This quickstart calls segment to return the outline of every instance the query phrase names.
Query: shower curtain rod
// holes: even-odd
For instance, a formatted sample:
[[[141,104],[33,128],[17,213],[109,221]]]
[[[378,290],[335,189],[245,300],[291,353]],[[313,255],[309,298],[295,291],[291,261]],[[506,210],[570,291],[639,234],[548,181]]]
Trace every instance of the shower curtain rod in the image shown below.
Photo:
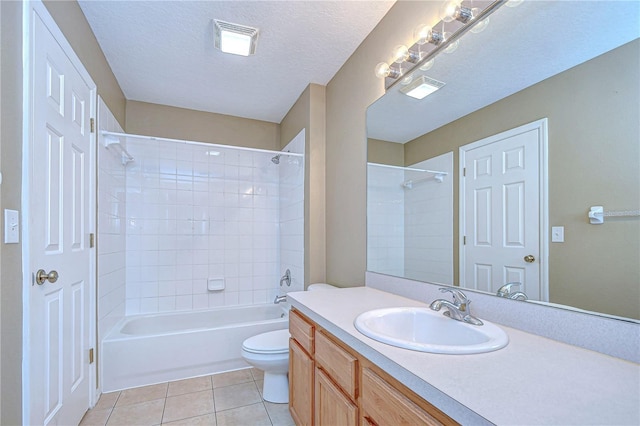
[[[226,145],[204,142],[159,137],[115,132],[102,131],[103,136],[126,137],[141,139],[163,141],[181,143],[189,145],[193,145],[229,149],[234,149],[246,151],[258,152],[271,154],[286,155],[296,157],[304,157],[304,154],[288,152],[289,151],[278,151],[253,148],[229,145]]]
[[[416,168],[408,167],[398,166],[383,164],[379,163],[369,162],[367,164],[369,165],[386,168],[396,169],[408,171],[427,172],[432,172],[429,170]]]

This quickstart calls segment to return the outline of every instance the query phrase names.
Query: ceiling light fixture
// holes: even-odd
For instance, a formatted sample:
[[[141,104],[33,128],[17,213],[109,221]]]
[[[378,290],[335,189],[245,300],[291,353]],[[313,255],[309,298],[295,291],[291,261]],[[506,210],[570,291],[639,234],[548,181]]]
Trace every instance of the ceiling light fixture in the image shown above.
[[[416,99],[422,99],[429,95],[433,93],[444,86],[445,86],[445,83],[439,81],[422,75],[409,85],[400,89],[403,93],[407,95]]]
[[[223,52],[237,55],[246,56],[255,54],[258,35],[258,29],[214,19],[215,27],[214,46]]]

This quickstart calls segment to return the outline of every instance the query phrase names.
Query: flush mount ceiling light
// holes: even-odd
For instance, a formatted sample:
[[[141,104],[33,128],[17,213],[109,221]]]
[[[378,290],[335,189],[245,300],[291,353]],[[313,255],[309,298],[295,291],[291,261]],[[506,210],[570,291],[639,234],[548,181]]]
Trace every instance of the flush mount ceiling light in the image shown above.
[[[214,46],[222,51],[222,52],[244,56],[252,55],[255,53],[258,35],[258,29],[214,19],[215,27]]]
[[[443,87],[445,83],[439,81],[422,75],[410,84],[400,90],[405,94],[416,99],[422,99]]]

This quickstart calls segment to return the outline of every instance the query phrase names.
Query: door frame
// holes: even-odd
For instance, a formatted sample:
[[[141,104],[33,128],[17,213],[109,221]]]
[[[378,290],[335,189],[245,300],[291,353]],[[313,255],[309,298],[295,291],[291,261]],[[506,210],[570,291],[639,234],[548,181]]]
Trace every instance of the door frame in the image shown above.
[[[539,234],[540,293],[542,301],[549,302],[549,223],[548,200],[548,118],[544,118],[519,126],[459,147],[459,269],[459,282],[464,282],[465,276],[465,253],[464,246],[466,206],[465,201],[465,179],[464,172],[466,152],[513,136],[533,130],[537,130],[539,135],[538,141],[539,171],[539,217],[540,221]]]
[[[30,235],[29,219],[30,215],[31,151],[33,133],[33,116],[34,106],[32,102],[33,87],[32,83],[33,61],[33,27],[34,17],[36,13],[46,26],[78,72],[91,88],[90,115],[95,121],[97,104],[97,86],[41,0],[23,1],[22,12],[22,25],[23,91],[22,179],[21,215],[22,227],[22,296],[23,300],[22,337],[22,421],[29,421],[31,408],[30,367],[31,356],[30,349],[30,296],[32,281]],[[97,316],[96,295],[96,285],[97,251],[94,245],[91,260],[89,276],[89,342],[92,347],[96,348],[96,320]],[[93,182],[89,184],[90,222],[87,227],[88,232],[96,234],[96,189],[97,177],[94,169]],[[89,364],[89,398],[90,406],[95,405],[98,395],[96,362]],[[93,149],[97,151],[97,132],[90,132],[90,143]]]

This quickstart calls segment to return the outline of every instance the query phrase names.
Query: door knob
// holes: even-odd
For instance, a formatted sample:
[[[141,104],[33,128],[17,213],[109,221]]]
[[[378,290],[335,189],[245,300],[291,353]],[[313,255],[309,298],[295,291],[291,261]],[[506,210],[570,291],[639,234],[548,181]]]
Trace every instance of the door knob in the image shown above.
[[[39,269],[36,273],[35,276],[35,280],[38,285],[43,285],[47,280],[51,283],[55,283],[57,280],[59,276],[57,272],[58,271],[53,270],[47,274],[43,269]]]
[[[524,261],[528,263],[533,263],[535,261],[535,257],[532,255],[528,255],[524,256]]]

